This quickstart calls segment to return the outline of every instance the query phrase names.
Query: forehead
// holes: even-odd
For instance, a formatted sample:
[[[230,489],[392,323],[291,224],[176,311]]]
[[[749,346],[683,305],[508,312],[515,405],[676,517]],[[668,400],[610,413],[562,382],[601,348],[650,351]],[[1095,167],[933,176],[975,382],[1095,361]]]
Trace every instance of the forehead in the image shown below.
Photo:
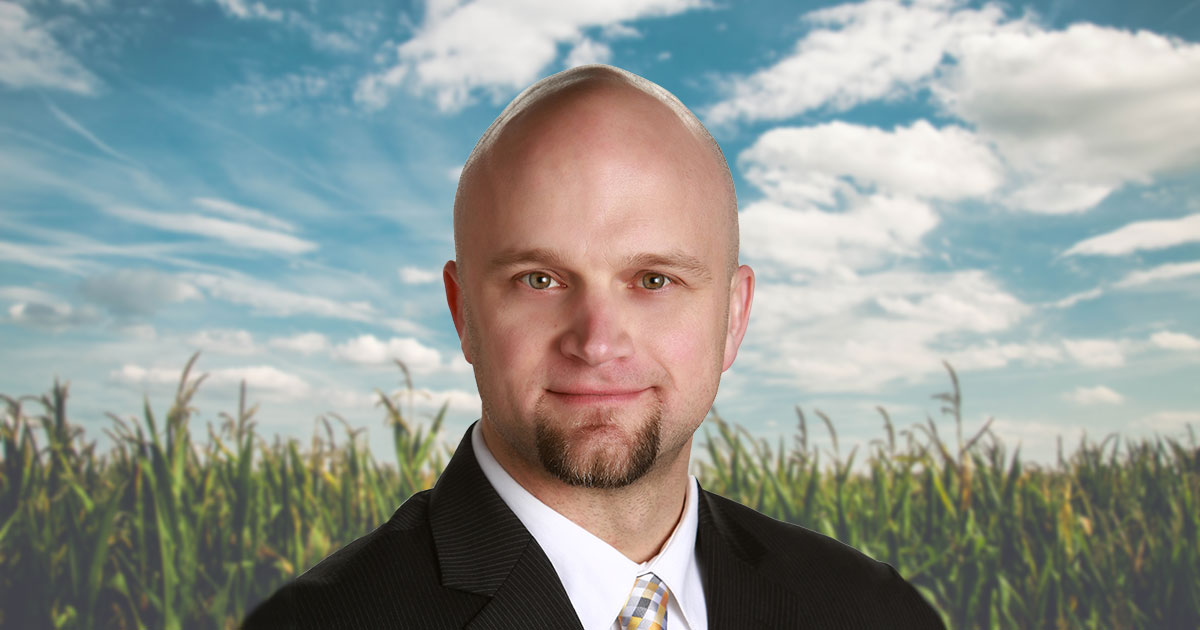
[[[460,257],[526,248],[564,248],[569,252],[600,254],[619,259],[646,253],[681,250],[702,258],[723,256],[723,213],[730,211],[723,164],[718,164],[709,147],[665,105],[633,88],[587,87],[556,96],[513,117],[465,177],[471,177],[460,234]]]

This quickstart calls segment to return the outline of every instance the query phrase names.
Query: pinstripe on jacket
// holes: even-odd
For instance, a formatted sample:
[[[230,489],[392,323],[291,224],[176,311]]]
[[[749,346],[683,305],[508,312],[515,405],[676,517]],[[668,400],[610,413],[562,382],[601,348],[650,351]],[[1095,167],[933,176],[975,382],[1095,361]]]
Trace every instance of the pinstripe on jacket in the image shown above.
[[[469,430],[434,488],[411,496],[384,525],[342,548],[276,592],[246,617],[243,630],[286,629],[418,629],[422,630],[581,629],[573,607],[545,553],[486,480],[474,457]],[[711,630],[752,628],[929,630],[945,628],[932,607],[889,565],[880,563],[833,539],[801,527],[783,523],[707,491],[701,492],[696,546]]]

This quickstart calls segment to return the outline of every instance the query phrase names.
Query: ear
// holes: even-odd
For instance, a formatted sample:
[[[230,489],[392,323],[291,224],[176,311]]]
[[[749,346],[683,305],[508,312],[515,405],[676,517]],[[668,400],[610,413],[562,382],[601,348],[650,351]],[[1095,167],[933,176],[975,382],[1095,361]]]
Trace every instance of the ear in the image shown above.
[[[729,317],[722,371],[728,370],[734,362],[738,350],[746,332],[754,292],[755,278],[753,270],[748,265],[742,265],[737,269],[731,282],[729,297]]]
[[[467,331],[464,316],[464,299],[463,288],[459,278],[456,262],[452,260],[446,263],[443,269],[443,278],[447,302],[459,339],[464,358],[469,363],[473,362],[469,350],[470,345],[467,338]]]

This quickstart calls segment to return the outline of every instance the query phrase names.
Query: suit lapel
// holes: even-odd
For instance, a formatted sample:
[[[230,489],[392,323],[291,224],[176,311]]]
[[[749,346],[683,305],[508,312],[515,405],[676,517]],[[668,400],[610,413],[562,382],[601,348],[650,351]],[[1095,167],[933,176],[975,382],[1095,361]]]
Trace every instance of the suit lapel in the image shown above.
[[[582,629],[573,607],[558,577],[545,553],[492,487],[475,459],[471,440],[472,424],[431,493],[429,519],[444,586],[486,596],[490,599],[465,628],[476,630],[522,627],[535,620],[538,626]]]
[[[715,629],[749,627],[783,627],[793,625],[802,615],[801,605],[794,594],[762,577],[756,569],[768,552],[754,537],[726,519],[710,505],[709,493],[702,491],[700,495],[696,549],[702,575],[709,628]]]

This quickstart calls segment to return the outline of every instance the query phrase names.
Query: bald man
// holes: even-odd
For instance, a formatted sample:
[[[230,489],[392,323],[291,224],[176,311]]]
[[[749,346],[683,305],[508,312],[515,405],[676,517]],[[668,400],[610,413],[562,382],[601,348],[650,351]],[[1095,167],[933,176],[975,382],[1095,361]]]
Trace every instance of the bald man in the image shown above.
[[[658,85],[614,67],[588,65],[543,79],[516,98],[484,134],[463,169],[454,206],[455,259],[443,268],[446,296],[464,356],[472,364],[483,406],[435,487],[406,501],[386,524],[334,554],[279,591],[248,618],[244,628],[508,628],[690,630],[745,628],[942,629],[938,615],[895,570],[823,535],[775,520],[700,489],[688,466],[694,433],[711,408],[722,373],[732,365],[747,327],[755,280],[751,268],[738,264],[737,208],[732,179],[718,145],[689,110]]]

